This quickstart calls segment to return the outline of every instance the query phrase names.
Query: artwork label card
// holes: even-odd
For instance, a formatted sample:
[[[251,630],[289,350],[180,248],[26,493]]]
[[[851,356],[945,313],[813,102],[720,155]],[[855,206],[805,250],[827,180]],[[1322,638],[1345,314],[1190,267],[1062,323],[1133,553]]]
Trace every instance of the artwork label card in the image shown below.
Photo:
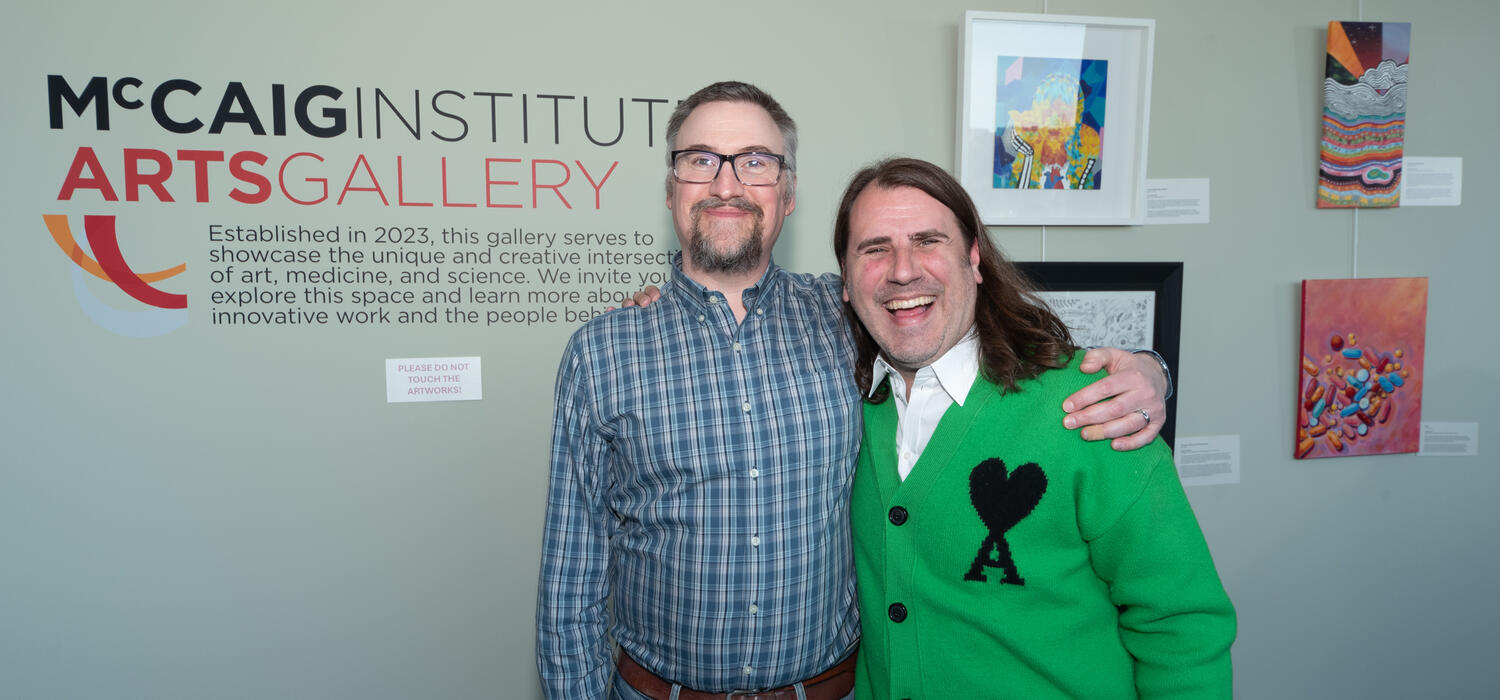
[[[1453,457],[1478,456],[1479,430],[1477,422],[1427,422],[1422,424],[1421,446],[1418,454],[1424,456],[1449,456]]]
[[[1148,179],[1146,183],[1147,218],[1149,224],[1210,224],[1210,180],[1206,178],[1182,178],[1178,179]]]
[[[1421,206],[1461,206],[1463,157],[1419,157],[1407,156],[1404,160],[1401,199],[1402,207]]]
[[[1176,440],[1174,456],[1179,476],[1184,486],[1230,484],[1240,483],[1240,435],[1222,435],[1218,436],[1181,437]]]

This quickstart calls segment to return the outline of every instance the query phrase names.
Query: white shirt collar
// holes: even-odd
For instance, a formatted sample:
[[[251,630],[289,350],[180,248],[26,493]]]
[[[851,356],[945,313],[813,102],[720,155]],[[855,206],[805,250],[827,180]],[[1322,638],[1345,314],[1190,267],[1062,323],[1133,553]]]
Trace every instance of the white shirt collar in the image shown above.
[[[929,375],[935,376],[938,383],[956,404],[962,406],[978,375],[979,365],[979,345],[976,328],[971,328],[965,337],[930,365],[919,369],[915,377],[917,382]],[[898,397],[903,397],[907,394],[904,377],[881,356],[877,355],[874,364],[871,382],[871,396],[887,375],[891,378],[893,390]]]

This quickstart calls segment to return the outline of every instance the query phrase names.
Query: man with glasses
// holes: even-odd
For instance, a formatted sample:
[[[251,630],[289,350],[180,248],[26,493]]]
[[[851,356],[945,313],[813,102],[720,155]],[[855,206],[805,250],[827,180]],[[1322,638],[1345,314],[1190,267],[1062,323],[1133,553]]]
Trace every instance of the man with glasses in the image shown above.
[[[753,85],[728,82],[707,86],[681,103],[668,121],[666,199],[681,246],[671,281],[655,304],[598,316],[574,334],[566,348],[557,379],[549,491],[537,609],[539,672],[549,698],[648,698],[694,700],[750,690],[758,698],[836,700],[852,693],[852,654],[859,639],[848,523],[850,479],[860,440],[860,397],[851,378],[852,347],[843,316],[839,277],[792,274],[771,263],[771,252],[785,217],[795,209],[796,133],[794,123],[776,101]],[[1156,432],[1146,413],[1165,410],[1157,389],[1127,352],[1099,351],[1095,371],[1111,356],[1113,374],[1090,391],[1069,398],[1080,406],[1117,393],[1116,399],[1074,416],[1091,423],[1114,419],[1099,437],[1139,430],[1126,444],[1145,444]]]

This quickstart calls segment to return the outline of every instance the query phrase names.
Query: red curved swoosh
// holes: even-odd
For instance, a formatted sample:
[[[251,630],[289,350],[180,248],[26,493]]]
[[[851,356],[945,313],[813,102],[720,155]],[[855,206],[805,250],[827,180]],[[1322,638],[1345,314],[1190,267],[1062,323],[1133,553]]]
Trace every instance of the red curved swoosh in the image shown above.
[[[119,249],[114,223],[115,216],[85,215],[84,227],[90,246],[100,265],[112,281],[130,296],[144,303],[161,308],[172,309],[187,308],[187,298],[185,294],[171,294],[152,287],[131,269]]]

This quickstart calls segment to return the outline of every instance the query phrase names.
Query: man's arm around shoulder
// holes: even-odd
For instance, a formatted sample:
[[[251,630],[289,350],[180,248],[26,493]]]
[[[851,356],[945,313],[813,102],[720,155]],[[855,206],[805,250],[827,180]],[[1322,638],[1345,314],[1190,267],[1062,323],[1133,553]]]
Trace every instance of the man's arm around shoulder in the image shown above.
[[[1070,430],[1081,428],[1080,435],[1085,441],[1111,439],[1111,445],[1115,450],[1126,451],[1138,449],[1150,443],[1159,432],[1166,416],[1165,400],[1169,394],[1171,381],[1157,355],[1147,352],[1134,353],[1123,349],[1106,347],[1087,350],[1078,370],[1088,375],[1106,369],[1106,375],[1068,397],[1064,402],[1064,426]]]

